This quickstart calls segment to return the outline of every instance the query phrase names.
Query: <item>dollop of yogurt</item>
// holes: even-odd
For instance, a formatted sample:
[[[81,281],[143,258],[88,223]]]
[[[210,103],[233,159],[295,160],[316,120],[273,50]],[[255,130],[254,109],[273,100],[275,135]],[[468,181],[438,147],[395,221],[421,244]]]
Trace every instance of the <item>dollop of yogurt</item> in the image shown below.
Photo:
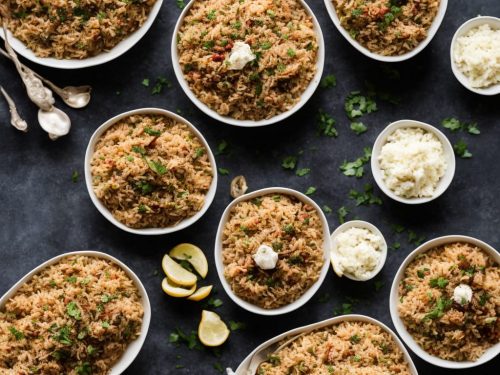
[[[278,260],[278,254],[269,246],[264,244],[259,246],[256,253],[252,256],[254,260],[258,267],[264,270],[269,270],[275,268]]]
[[[256,57],[251,50],[250,46],[246,43],[237,40],[234,44],[227,61],[228,61],[230,71],[231,70],[239,70],[243,69],[245,65],[249,62],[253,61]]]
[[[463,284],[459,284],[454,290],[453,296],[453,300],[457,303],[463,305],[471,302],[472,298],[473,292],[469,285]]]

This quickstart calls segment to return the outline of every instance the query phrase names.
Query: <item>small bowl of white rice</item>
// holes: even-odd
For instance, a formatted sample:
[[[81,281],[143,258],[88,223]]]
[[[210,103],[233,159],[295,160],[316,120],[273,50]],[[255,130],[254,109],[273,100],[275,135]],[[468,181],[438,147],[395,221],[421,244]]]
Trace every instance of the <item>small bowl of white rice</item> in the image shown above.
[[[469,20],[460,26],[454,35],[451,43],[450,54],[452,71],[459,82],[470,91],[478,94],[490,96],[500,94],[500,18],[488,16],[479,16]]]
[[[455,170],[455,157],[452,145],[444,134],[436,128],[428,124],[413,120],[399,120],[388,125],[378,136],[372,149],[371,162],[372,173],[376,183],[385,194],[392,199],[405,204],[419,204],[426,203],[435,199],[444,193],[451,183]]]
[[[341,225],[330,235],[331,245],[330,258],[333,270],[340,277],[344,276],[352,280],[359,281],[366,281],[371,279],[379,273],[385,264],[388,248],[384,236],[376,226],[368,222],[359,220],[352,220]]]

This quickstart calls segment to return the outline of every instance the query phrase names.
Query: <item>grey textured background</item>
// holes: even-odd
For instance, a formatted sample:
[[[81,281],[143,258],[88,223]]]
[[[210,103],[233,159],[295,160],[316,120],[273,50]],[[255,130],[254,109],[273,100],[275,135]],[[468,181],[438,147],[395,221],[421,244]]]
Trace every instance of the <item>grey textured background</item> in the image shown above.
[[[147,288],[153,309],[152,324],[143,349],[126,374],[215,374],[214,363],[235,367],[259,343],[285,330],[325,319],[349,297],[358,299],[352,311],[379,319],[392,327],[388,305],[389,289],[398,266],[414,246],[408,243],[406,233],[397,236],[391,229],[391,224],[401,224],[428,238],[449,234],[472,235],[500,248],[500,166],[497,153],[500,149],[500,99],[471,94],[456,81],[449,66],[449,46],[453,34],[460,24],[478,14],[500,16],[500,2],[496,0],[451,0],[443,23],[435,38],[422,53],[410,61],[393,65],[400,73],[400,79],[391,79],[381,64],[364,57],[346,42],[331,23],[322,0],[308,1],[319,20],[326,40],[325,74],[334,73],[339,82],[335,89],[319,89],[303,109],[283,123],[261,129],[241,129],[215,122],[194,108],[178,85],[171,67],[170,48],[171,34],[180,11],[173,0],[165,0],[161,13],[150,31],[139,44],[122,57],[103,66],[77,71],[61,71],[35,66],[36,70],[62,86],[70,84],[91,84],[94,88],[93,100],[85,110],[67,110],[74,122],[70,135],[53,143],[37,125],[35,108],[28,101],[12,64],[4,59],[0,60],[0,82],[14,97],[31,127],[26,135],[9,126],[7,106],[0,100],[0,199],[2,210],[0,217],[0,294],[4,292],[22,276],[40,263],[63,252],[85,249],[105,251],[124,261],[137,273]],[[372,222],[381,229],[389,243],[401,241],[401,249],[389,252],[386,265],[376,280],[360,283],[338,278],[330,271],[317,296],[302,308],[286,316],[266,318],[250,314],[232,303],[220,286],[213,261],[213,248],[218,220],[229,201],[229,182],[237,173],[246,175],[251,190],[271,186],[285,186],[305,191],[309,185],[319,188],[313,198],[321,205],[328,205],[335,210],[344,205],[353,208],[348,218],[358,217]],[[82,177],[76,184],[70,179],[74,169],[83,174],[84,152],[91,134],[105,120],[124,111],[147,106],[178,110],[201,130],[213,149],[224,138],[230,145],[230,154],[217,157],[219,166],[229,169],[230,176],[220,176],[218,190],[213,204],[203,218],[192,227],[172,235],[150,238],[127,234],[107,222],[91,203]],[[464,121],[477,121],[482,133],[478,136],[447,133],[453,143],[462,137],[467,140],[473,159],[458,159],[455,179],[445,195],[430,204],[408,208],[383,197],[383,206],[355,208],[348,196],[349,188],[361,189],[365,183],[374,183],[368,167],[363,179],[347,178],[337,169],[344,159],[353,160],[362,154],[362,148],[371,145],[382,128],[391,121],[409,117],[436,125],[447,116],[455,116]],[[247,330],[234,332],[219,352],[190,350],[184,346],[176,347],[168,342],[169,333],[179,326],[185,331],[196,330],[203,304],[169,298],[161,290],[161,259],[164,253],[179,242],[192,242],[204,249],[210,266],[207,282],[215,285],[224,304],[216,310],[224,319],[246,322]],[[366,79],[401,98],[397,106],[378,100],[379,111],[361,118],[370,130],[358,137],[351,130],[343,109],[343,100],[350,91],[363,89]],[[321,107],[337,120],[338,138],[317,136],[315,116]],[[298,177],[280,167],[282,158],[301,151],[299,167],[311,167],[310,176]],[[159,95],[151,95],[151,89],[140,85],[144,77],[153,80],[162,74],[174,84]],[[431,366],[413,356],[420,374],[445,374],[453,372]],[[469,374],[493,374],[500,363],[498,359],[489,364],[462,372]],[[339,224],[334,212],[328,216],[331,231]],[[326,303],[317,303],[317,297],[325,293],[332,295]],[[377,279],[384,283],[377,293],[373,287]],[[177,363],[186,367],[176,370]],[[375,195],[383,195],[376,187]]]

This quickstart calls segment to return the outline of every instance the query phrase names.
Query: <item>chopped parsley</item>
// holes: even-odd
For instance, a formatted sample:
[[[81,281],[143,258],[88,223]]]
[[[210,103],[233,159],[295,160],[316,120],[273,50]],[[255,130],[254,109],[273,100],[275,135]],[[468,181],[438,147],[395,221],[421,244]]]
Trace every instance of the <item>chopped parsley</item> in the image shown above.
[[[356,201],[356,206],[365,205],[369,205],[373,204],[382,205],[382,200],[378,197],[373,195],[373,186],[369,184],[365,184],[363,192],[359,192],[353,189],[350,190],[349,194],[349,198],[350,198]]]
[[[161,132],[157,130],[155,130],[149,127],[145,127],[143,132],[151,136],[160,136],[161,134]]]
[[[479,135],[480,131],[477,125],[478,124],[473,122],[469,123],[461,122],[461,121],[455,118],[444,118],[441,123],[443,127],[448,129],[453,132],[461,131],[465,131],[473,135]]]
[[[362,177],[364,172],[364,165],[370,160],[371,154],[371,148],[368,147],[364,148],[364,155],[354,161],[350,162],[344,161],[340,167],[339,167],[343,174],[347,176],[354,176],[358,178]]]
[[[92,370],[91,366],[89,362],[85,362],[75,367],[75,372],[79,375],[90,375],[92,374]]]
[[[462,139],[461,139],[453,146],[454,152],[455,150],[456,155],[462,158],[470,158],[472,157],[472,153],[467,149],[467,145],[465,141]]]
[[[141,84],[146,87],[149,87],[150,83],[150,80],[147,78],[146,78],[142,80]]]
[[[73,302],[69,302],[66,307],[66,311],[68,315],[76,320],[81,320],[81,312],[76,303],[72,301]]]
[[[272,47],[272,43],[268,41],[260,43],[260,49],[264,50],[268,50],[269,49]]]
[[[332,212],[332,209],[328,206],[327,205],[323,205],[322,209],[325,214],[328,214]]]
[[[15,339],[19,341],[20,340],[24,339],[25,337],[23,333],[15,328],[15,327],[12,326],[8,328],[10,333],[15,337]]]
[[[325,112],[320,109],[317,117],[318,131],[319,135],[323,135],[333,137],[337,137],[338,133],[335,127],[336,122],[329,114]]]
[[[74,170],[72,173],[72,174],[71,178],[73,183],[77,183],[79,178],[79,174],[77,170]]]
[[[153,186],[150,184],[146,182],[140,181],[138,181],[135,183],[135,187],[140,190],[142,195],[146,195],[152,192],[153,190]]]
[[[196,159],[204,155],[206,152],[205,148],[201,147],[195,150],[195,159]]]
[[[292,170],[295,169],[297,162],[297,157],[293,156],[289,156],[284,159],[283,160],[281,165],[284,169],[288,169]]]
[[[210,20],[214,20],[216,17],[216,10],[211,10],[211,11],[207,13],[207,19]]]
[[[185,7],[185,3],[184,0],[176,0],[176,4],[179,9],[183,9]]]
[[[192,330],[189,335],[185,333],[180,329],[176,328],[174,332],[170,333],[169,338],[169,342],[178,345],[184,343],[190,350],[194,348],[201,350],[203,349],[202,345],[199,343],[196,332]]]
[[[358,135],[359,135],[367,131],[368,127],[361,122],[352,122],[350,125],[351,130]]]
[[[169,80],[162,76],[159,76],[156,80],[155,84],[151,92],[153,95],[160,94],[165,87],[168,88],[172,87],[172,83]]]
[[[219,167],[218,170],[219,174],[223,176],[229,175],[229,170],[225,168]]]
[[[109,322],[105,321],[104,320],[101,324],[102,328],[105,328],[106,329],[110,327],[110,326]]]
[[[437,288],[441,288],[441,289],[445,288],[448,284],[449,282],[446,278],[440,277],[438,278],[434,278],[429,281],[429,285],[432,287]]]
[[[339,223],[342,224],[345,222],[345,219],[349,212],[347,208],[345,206],[341,206],[337,211],[337,215]]]
[[[132,146],[132,151],[137,153],[143,156],[146,154],[146,150],[142,147],[138,146]]]
[[[311,169],[309,168],[301,168],[296,171],[296,175],[300,177],[304,176],[310,173]]]
[[[396,250],[400,248],[401,246],[402,245],[398,242],[394,242],[391,246],[390,248],[393,250]]]
[[[439,297],[436,302],[432,310],[427,313],[424,318],[424,321],[430,319],[437,319],[442,317],[446,311],[450,308],[452,304],[452,300],[441,297]]]
[[[315,193],[317,189],[315,188],[317,187],[311,186],[309,187],[308,188],[305,193],[307,195],[311,195]]]
[[[320,84],[322,88],[332,88],[336,86],[336,76],[333,74],[328,74],[322,79],[321,84]]]
[[[222,140],[218,143],[216,153],[214,154],[219,155],[224,154],[228,152],[228,149],[229,145],[227,141],[226,140]]]
[[[293,225],[291,224],[287,224],[283,226],[283,230],[286,234],[290,235],[294,235],[295,233],[295,229]]]
[[[361,340],[361,338],[356,334],[352,336],[349,339],[352,344],[356,344],[360,342]]]
[[[230,321],[229,322],[229,327],[231,331],[242,330],[243,330],[246,328],[246,324],[243,322],[237,322],[232,320]]]
[[[151,159],[144,157],[145,160],[150,169],[159,175],[163,175],[167,172],[167,168],[162,164]]]
[[[490,297],[490,295],[488,293],[484,292],[480,295],[479,300],[480,307],[481,306],[485,306]]]
[[[345,110],[348,117],[352,119],[359,117],[365,114],[373,112],[377,110],[377,106],[375,102],[372,98],[360,95],[360,91],[353,91],[346,97],[344,105]]]
[[[296,53],[294,49],[290,48],[288,48],[287,53],[288,56],[291,57],[295,57],[296,55]]]
[[[57,341],[64,345],[72,345],[72,341],[70,338],[71,328],[68,326],[63,326],[59,328],[59,329],[52,338]],[[55,324],[51,326],[50,330],[54,333],[54,332],[57,328],[57,324]]]
[[[221,299],[217,298],[213,299],[215,298],[211,297],[206,304],[206,305],[210,307],[217,308],[223,305],[223,301]]]

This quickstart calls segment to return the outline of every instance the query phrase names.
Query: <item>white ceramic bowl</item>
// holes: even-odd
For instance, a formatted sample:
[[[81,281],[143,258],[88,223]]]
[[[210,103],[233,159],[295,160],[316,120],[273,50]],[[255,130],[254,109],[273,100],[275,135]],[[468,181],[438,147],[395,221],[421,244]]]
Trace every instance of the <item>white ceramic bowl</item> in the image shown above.
[[[105,253],[87,250],[89,251],[77,251],[62,254],[50,259],[38,266],[23,277],[6,292],[0,299],[0,309],[3,309],[8,300],[14,296],[20,288],[34,276],[49,266],[58,262],[63,258],[74,255],[89,256],[100,258],[113,262],[119,266],[135,284],[141,297],[144,313],[142,321],[141,331],[139,337],[130,343],[123,354],[113,366],[110,371],[109,375],[118,375],[125,371],[135,359],[142,347],[147,335],[151,318],[151,309],[149,299],[146,290],[137,275],[123,263],[117,259]]]
[[[366,281],[371,279],[377,275],[383,267],[385,263],[387,255],[387,244],[385,238],[378,228],[369,222],[358,220],[355,220],[346,222],[338,227],[331,235],[331,247],[330,256],[332,267],[335,273],[340,277],[344,276],[352,280],[359,281]],[[340,234],[354,227],[366,229],[378,236],[382,239],[383,243],[381,251],[381,256],[376,267],[367,278],[358,278],[347,273],[342,273],[339,268],[335,252],[337,245],[336,237]]]
[[[214,119],[227,124],[244,127],[258,127],[273,124],[281,121],[298,111],[308,101],[315,91],[321,80],[324,65],[325,55],[325,49],[323,36],[320,25],[312,11],[304,0],[297,0],[312,18],[315,32],[316,32],[318,44],[318,54],[316,64],[316,71],[315,75],[305,90],[301,95],[299,102],[292,108],[271,118],[257,121],[251,120],[239,120],[228,116],[224,116],[219,114],[204,103],[192,92],[184,77],[179,61],[177,46],[177,35],[185,17],[189,10],[195,2],[201,0],[191,0],[186,6],[182,12],[178,20],[173,33],[171,48],[172,64],[175,74],[180,85],[191,101],[203,112]]]
[[[489,96],[500,94],[500,82],[487,88],[477,88],[471,87],[469,78],[462,73],[455,63],[454,54],[456,43],[458,38],[468,33],[472,29],[487,23],[491,28],[496,30],[500,29],[500,18],[487,16],[478,16],[467,21],[458,28],[453,37],[450,48],[450,58],[452,71],[457,79],[464,87],[473,92],[479,94]]]
[[[141,235],[161,235],[170,233],[181,230],[193,224],[202,217],[212,203],[216,192],[217,184],[217,169],[215,159],[209,145],[201,133],[192,124],[182,117],[176,114],[166,110],[157,108],[143,108],[122,113],[108,120],[97,129],[90,138],[89,143],[86,150],[84,166],[85,174],[85,180],[88,192],[92,201],[101,214],[109,221],[116,226],[121,229],[128,232]],[[164,228],[147,228],[139,229],[131,228],[118,221],[96,196],[92,186],[92,178],[90,165],[95,146],[98,140],[106,130],[120,120],[133,115],[142,115],[151,114],[162,115],[173,119],[184,124],[198,137],[205,148],[212,167],[213,175],[212,182],[206,195],[203,207],[194,215],[182,221],[176,225]]]
[[[8,31],[9,40],[14,50],[19,54],[31,61],[44,66],[61,69],[79,69],[103,64],[112,60],[120,56],[129,50],[145,35],[152,25],[158,14],[162,6],[163,0],[158,0],[152,8],[145,23],[138,29],[129,35],[108,52],[102,52],[98,55],[82,59],[58,59],[51,57],[44,58],[36,56],[32,50],[27,47],[24,43],[14,37],[10,31]],[[0,37],[5,38],[3,28],[0,27]]]
[[[346,321],[354,321],[374,324],[379,326],[390,335],[403,354],[412,375],[418,375],[417,370],[407,350],[401,341],[393,331],[380,321],[364,315],[351,314],[349,315],[339,316],[316,323],[294,329],[279,335],[265,342],[259,346],[248,355],[239,366],[236,371],[236,374],[241,375],[247,375],[245,372],[250,364],[254,354],[271,345],[287,338],[288,337],[292,337],[298,334],[337,324]]]
[[[324,0],[324,2],[331,19],[338,30],[351,45],[364,55],[375,60],[386,62],[398,62],[410,59],[422,51],[430,42],[433,39],[439,28],[446,12],[448,0],[441,0],[437,13],[430,27],[427,32],[427,37],[414,49],[402,55],[394,56],[386,56],[375,53],[363,46],[350,36],[348,31],[343,28],[341,24],[332,1],[333,0]]]
[[[309,197],[297,191],[291,189],[280,187],[271,187],[258,190],[241,196],[233,200],[226,208],[222,215],[217,231],[215,246],[215,262],[218,275],[224,289],[230,298],[241,307],[253,313],[270,316],[273,315],[279,315],[288,313],[299,308],[312,298],[323,282],[328,271],[329,265],[330,241],[328,222],[321,208]],[[293,196],[299,200],[308,204],[315,208],[322,223],[323,229],[323,255],[324,263],[317,281],[299,298],[290,304],[274,309],[265,309],[246,301],[239,297],[232,291],[231,287],[224,276],[224,267],[222,259],[222,239],[224,226],[228,220],[231,210],[237,203],[250,200],[267,194],[283,194]]]
[[[500,352],[500,342],[489,348],[477,361],[473,362],[469,361],[459,362],[441,359],[428,353],[418,345],[406,328],[398,313],[399,296],[398,287],[403,277],[405,269],[418,255],[438,246],[455,242],[467,242],[480,248],[490,255],[500,265],[500,255],[494,248],[482,241],[471,237],[460,235],[449,235],[447,236],[439,237],[431,240],[421,245],[408,255],[401,265],[394,278],[391,289],[389,302],[392,321],[398,333],[409,348],[418,356],[422,359],[438,367],[454,369],[463,369],[481,365],[495,358]]]
[[[371,168],[374,179],[381,190],[390,198],[399,202],[407,204],[420,204],[429,202],[435,199],[444,193],[451,183],[453,179],[455,171],[455,156],[453,148],[447,137],[438,129],[428,124],[413,120],[400,120],[390,124],[380,133],[375,142],[372,150],[371,161]],[[382,177],[382,172],[378,160],[381,149],[384,145],[389,135],[393,133],[396,129],[414,127],[421,128],[436,135],[442,144],[447,164],[446,170],[435,189],[433,196],[429,197],[415,198],[405,198],[397,195],[387,187]]]

